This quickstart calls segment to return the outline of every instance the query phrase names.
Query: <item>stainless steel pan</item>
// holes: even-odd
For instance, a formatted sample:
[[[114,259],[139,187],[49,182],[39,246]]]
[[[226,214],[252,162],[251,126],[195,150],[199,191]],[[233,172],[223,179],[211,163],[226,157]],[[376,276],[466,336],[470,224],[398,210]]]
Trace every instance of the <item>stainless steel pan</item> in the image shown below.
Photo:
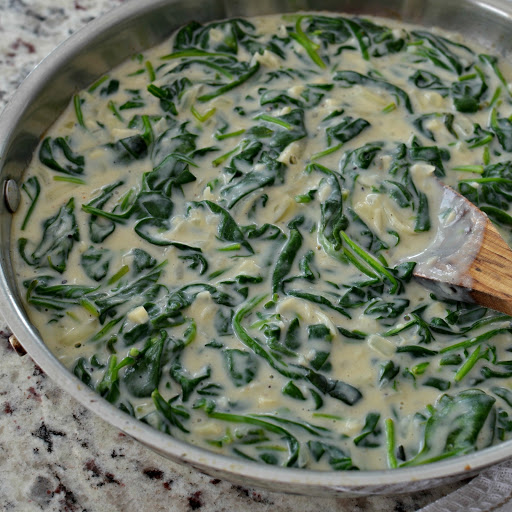
[[[96,20],[70,38],[41,63],[18,90],[0,118],[0,177],[7,200],[0,201],[0,300],[5,306],[2,312],[16,337],[33,359],[64,389],[80,402],[126,433],[164,456],[193,466],[210,474],[236,482],[274,490],[309,495],[341,494],[345,495],[386,494],[415,491],[473,475],[483,468],[512,456],[512,441],[469,455],[418,467],[394,470],[355,472],[324,472],[279,468],[221,456],[173,439],[130,417],[102,399],[73,376],[50,352],[24,312],[16,287],[10,256],[11,210],[16,209],[16,186],[42,135],[65,108],[73,94],[131,55],[159,43],[180,25],[193,19],[203,21],[235,16],[246,16],[305,10],[326,10],[386,16],[429,27],[434,26],[456,31],[485,46],[492,52],[507,55],[512,49],[512,1],[443,0],[146,0],[142,2],[134,0]]]

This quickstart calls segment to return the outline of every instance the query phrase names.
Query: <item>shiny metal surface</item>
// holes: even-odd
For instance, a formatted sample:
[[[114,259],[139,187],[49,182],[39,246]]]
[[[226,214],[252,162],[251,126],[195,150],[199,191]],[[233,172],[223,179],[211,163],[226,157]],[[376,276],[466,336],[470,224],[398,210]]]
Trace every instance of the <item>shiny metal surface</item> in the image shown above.
[[[8,340],[11,346],[17,354],[21,357],[25,356],[27,353],[26,351],[14,334],[12,334],[9,338]]]
[[[15,213],[19,206],[21,197],[19,187],[17,181],[13,179],[9,179],[4,182],[4,200],[7,208],[11,213]]]
[[[128,57],[161,41],[182,24],[193,19],[200,21],[236,16],[248,16],[300,10],[325,10],[385,16],[430,27],[435,26],[459,32],[493,52],[506,55],[512,51],[512,1],[442,0],[266,0],[148,0],[141,2],[135,0],[96,20],[70,38],[41,63],[18,90],[0,118],[0,177],[3,183],[8,179],[19,180],[40,138],[65,107],[73,94]],[[236,482],[279,491],[310,495],[337,494],[347,496],[411,492],[470,476],[487,466],[512,456],[512,441],[469,455],[424,466],[393,470],[358,472],[318,472],[274,467],[221,456],[173,439],[130,417],[102,399],[64,368],[43,343],[37,331],[28,321],[16,289],[10,257],[10,233],[11,215],[4,201],[0,201],[0,299],[5,306],[3,313],[15,336],[42,369],[80,402],[123,431],[162,455],[191,465],[207,473]]]

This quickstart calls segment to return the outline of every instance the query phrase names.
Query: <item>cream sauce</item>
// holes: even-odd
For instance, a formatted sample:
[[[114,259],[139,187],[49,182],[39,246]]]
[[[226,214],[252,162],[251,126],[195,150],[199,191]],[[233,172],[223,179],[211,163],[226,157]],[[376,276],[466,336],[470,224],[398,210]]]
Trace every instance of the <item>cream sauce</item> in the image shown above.
[[[445,392],[454,397],[469,388],[482,389],[508,411],[503,394],[492,394],[493,385],[510,387],[510,379],[481,378],[482,368],[506,359],[512,341],[509,317],[500,317],[466,328],[486,313],[435,300],[427,290],[403,276],[404,262],[427,248],[470,260],[472,252],[462,245],[470,223],[462,213],[464,228],[456,238],[444,235],[453,219],[446,215],[448,197],[440,195],[431,162],[413,147],[443,149],[444,182],[455,187],[466,174],[452,169],[481,165],[491,147],[493,163],[508,161],[497,140],[470,148],[475,123],[488,128],[491,95],[500,87],[499,116],[506,119],[512,112],[503,84],[489,66],[471,64],[468,75],[484,67],[488,90],[475,113],[456,112],[448,87],[460,78],[446,67],[435,66],[420,52],[429,46],[428,39],[410,35],[409,28],[388,20],[376,22],[393,26],[385,42],[405,40],[402,50],[385,54],[385,44],[375,41],[366,60],[356,36],[348,34],[342,45],[319,37],[329,26],[302,34],[313,18],[295,18],[276,16],[251,19],[254,29],[238,22],[238,51],[233,53],[232,25],[217,25],[198,39],[203,49],[179,49],[180,35],[114,69],[100,84],[81,92],[49,132],[32,164],[25,175],[26,194],[14,219],[12,248],[26,238],[25,259],[13,248],[13,260],[28,314],[55,355],[87,383],[131,414],[175,436],[211,449],[260,461],[321,469],[375,469],[427,458],[425,444]],[[476,342],[460,349],[451,346],[492,330],[502,329],[478,345],[482,357],[469,367]],[[436,74],[439,87],[416,87],[412,76],[421,71]],[[445,44],[453,58],[466,64],[479,59],[459,46]],[[37,178],[41,191],[29,221],[23,226],[33,198],[29,180]],[[137,376],[146,353],[159,362],[151,375]],[[421,227],[421,193],[427,198],[431,228]],[[351,160],[351,151],[373,143],[366,161]],[[365,75],[360,83],[348,87],[341,77],[347,71]],[[73,217],[54,220],[73,196]],[[62,269],[57,268],[62,239],[70,241]],[[436,430],[436,444],[441,446],[450,432]],[[189,180],[171,183],[185,169],[194,176]],[[146,219],[152,219],[152,242],[147,241]],[[247,227],[271,225],[261,236]],[[349,134],[357,118],[368,124]],[[468,450],[486,445],[484,434]],[[134,293],[126,292],[137,279],[143,280]],[[496,440],[510,436],[496,426]],[[147,251],[143,264],[134,249]],[[239,183],[251,173],[259,181]],[[68,288],[74,284],[90,287],[87,291]],[[399,143],[404,145],[404,158],[398,159]],[[155,378],[158,395],[147,384]],[[226,92],[207,99],[226,84]],[[429,113],[423,126],[414,121]],[[107,195],[105,188],[121,180]],[[63,140],[72,153],[63,154]],[[232,85],[257,69],[238,86]]]

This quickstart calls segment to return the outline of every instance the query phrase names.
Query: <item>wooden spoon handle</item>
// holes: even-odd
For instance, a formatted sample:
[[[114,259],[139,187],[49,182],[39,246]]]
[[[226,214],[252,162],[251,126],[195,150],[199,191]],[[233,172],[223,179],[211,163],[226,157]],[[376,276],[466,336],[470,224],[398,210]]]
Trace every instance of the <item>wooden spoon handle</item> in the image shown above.
[[[512,251],[492,224],[488,219],[485,229],[481,247],[469,269],[469,274],[472,279],[470,294],[472,299],[477,303],[492,309],[512,315]]]
[[[432,290],[438,295],[454,300],[476,303],[512,316],[512,251],[487,216],[466,198],[448,186],[437,181],[440,192],[439,211],[451,212],[449,215],[438,215],[439,222],[430,245],[414,257],[417,263],[413,275],[426,287]]]

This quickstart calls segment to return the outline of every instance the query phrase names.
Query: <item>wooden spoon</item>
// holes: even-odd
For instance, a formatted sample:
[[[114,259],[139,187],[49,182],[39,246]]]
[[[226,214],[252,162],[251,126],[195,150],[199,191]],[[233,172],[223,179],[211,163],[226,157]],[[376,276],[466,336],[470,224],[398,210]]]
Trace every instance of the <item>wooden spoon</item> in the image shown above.
[[[449,205],[453,211],[451,220],[437,230],[436,240],[421,255],[421,259],[415,267],[414,275],[421,283],[444,297],[478,304],[512,316],[512,251],[486,215],[464,197],[451,188],[440,183],[442,194],[441,206],[445,208]]]

